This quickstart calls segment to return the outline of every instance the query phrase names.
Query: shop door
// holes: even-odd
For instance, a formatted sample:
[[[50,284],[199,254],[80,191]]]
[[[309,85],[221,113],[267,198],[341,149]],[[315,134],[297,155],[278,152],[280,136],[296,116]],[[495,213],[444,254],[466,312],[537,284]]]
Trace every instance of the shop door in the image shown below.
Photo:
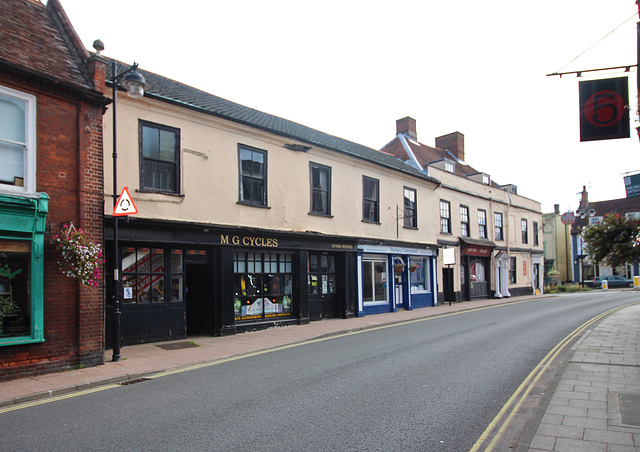
[[[327,253],[309,253],[308,258],[308,292],[309,314],[310,320],[320,320],[324,318],[337,318],[341,317],[340,303],[336,294],[336,279],[335,256]]]
[[[401,258],[397,257],[394,260],[394,284],[395,289],[394,296],[394,301],[396,309],[404,307],[404,299],[403,295],[404,289],[404,277],[403,273],[405,266],[404,262]]]
[[[442,268],[443,276],[443,301],[451,303],[455,301],[454,286],[454,272],[453,268]]]
[[[187,335],[213,335],[213,324],[212,301],[211,295],[213,292],[211,285],[212,276],[209,273],[209,266],[200,264],[190,264],[186,266],[186,286],[185,290],[186,304],[186,315]]]
[[[487,267],[483,261],[477,260],[471,261],[470,268],[470,299],[488,298],[488,278],[486,272]]]

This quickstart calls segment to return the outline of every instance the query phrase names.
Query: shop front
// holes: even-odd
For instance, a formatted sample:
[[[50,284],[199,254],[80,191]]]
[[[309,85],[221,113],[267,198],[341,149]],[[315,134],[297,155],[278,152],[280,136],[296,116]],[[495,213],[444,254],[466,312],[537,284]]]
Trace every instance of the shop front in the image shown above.
[[[465,238],[465,239],[460,238],[462,260],[461,265],[461,278],[463,299],[467,300],[486,299],[490,297],[491,265],[491,255],[495,247],[494,243],[488,240],[477,240]]]
[[[359,244],[357,257],[358,279],[358,316],[390,312],[395,312],[399,309],[411,309],[437,305],[437,281],[435,272],[437,252],[436,248],[413,248],[407,247]]]
[[[0,195],[0,346],[44,342],[44,237],[49,198],[43,193],[28,197],[17,197],[6,195]]]
[[[355,315],[355,245],[339,239],[323,239],[273,232],[244,232],[236,229],[204,227],[200,225],[170,224],[145,220],[133,221],[120,225],[120,252],[123,283],[121,325],[122,345],[178,339],[196,335],[225,335],[279,325],[307,323],[311,321]],[[113,330],[113,311],[111,302],[107,307],[107,346],[111,347]],[[107,300],[113,300],[109,286]],[[109,240],[111,231],[107,230],[104,236]]]

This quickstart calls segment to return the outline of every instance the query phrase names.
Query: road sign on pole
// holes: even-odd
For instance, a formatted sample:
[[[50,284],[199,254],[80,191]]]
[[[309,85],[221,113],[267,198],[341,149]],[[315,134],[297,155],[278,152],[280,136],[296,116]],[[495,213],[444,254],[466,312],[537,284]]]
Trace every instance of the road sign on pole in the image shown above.
[[[113,216],[125,216],[139,213],[128,191],[127,187],[124,187],[117,201],[113,211]]]

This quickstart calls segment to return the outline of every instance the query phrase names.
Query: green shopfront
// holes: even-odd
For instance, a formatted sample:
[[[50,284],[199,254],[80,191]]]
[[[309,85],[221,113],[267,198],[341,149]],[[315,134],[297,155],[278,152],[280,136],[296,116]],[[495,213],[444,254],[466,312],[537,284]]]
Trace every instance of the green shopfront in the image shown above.
[[[46,194],[40,193],[29,197],[0,194],[0,346],[24,344],[44,342],[44,237],[49,198]]]

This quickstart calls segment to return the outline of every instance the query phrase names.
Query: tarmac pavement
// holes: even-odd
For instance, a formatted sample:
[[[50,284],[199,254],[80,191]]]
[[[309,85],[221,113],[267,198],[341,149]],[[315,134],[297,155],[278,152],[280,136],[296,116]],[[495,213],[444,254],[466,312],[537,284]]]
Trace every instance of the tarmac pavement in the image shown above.
[[[510,450],[527,451],[596,451],[611,452],[640,451],[640,305],[633,305],[610,314],[583,335],[572,347],[573,356],[564,371],[543,416],[529,443],[512,446]],[[21,404],[115,383],[121,383],[164,372],[338,334],[463,311],[551,296],[539,295],[463,302],[413,310],[344,319],[328,319],[304,325],[286,326],[222,337],[190,337],[186,340],[128,346],[121,348],[122,362],[112,362],[112,350],[106,350],[104,365],[8,381],[0,383],[0,413]]]

